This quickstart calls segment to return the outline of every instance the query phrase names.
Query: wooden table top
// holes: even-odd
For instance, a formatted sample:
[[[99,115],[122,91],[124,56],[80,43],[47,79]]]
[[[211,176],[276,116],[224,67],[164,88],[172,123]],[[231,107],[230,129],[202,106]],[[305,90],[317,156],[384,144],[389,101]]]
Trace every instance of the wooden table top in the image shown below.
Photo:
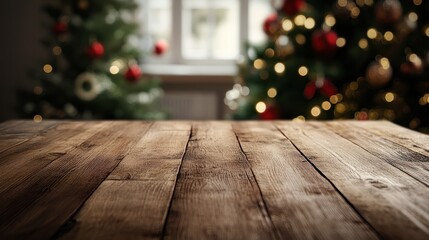
[[[89,122],[47,121],[36,123],[29,121],[11,121],[0,124],[0,239],[90,239],[346,239],[429,239],[429,136],[400,127],[388,122],[291,122],[287,121],[265,122],[216,122],[161,121],[157,122],[129,121],[93,121]]]

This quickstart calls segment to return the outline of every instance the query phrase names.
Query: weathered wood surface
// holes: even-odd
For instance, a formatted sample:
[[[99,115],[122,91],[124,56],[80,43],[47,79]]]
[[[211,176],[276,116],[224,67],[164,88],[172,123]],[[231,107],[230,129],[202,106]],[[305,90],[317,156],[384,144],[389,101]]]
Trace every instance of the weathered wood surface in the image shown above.
[[[0,239],[249,239],[429,239],[429,136],[400,127],[388,122],[358,122],[354,121],[297,123],[288,121],[262,122],[215,122],[166,121],[154,122],[132,121],[97,121],[93,122],[45,121],[38,123],[19,120],[0,124]]]

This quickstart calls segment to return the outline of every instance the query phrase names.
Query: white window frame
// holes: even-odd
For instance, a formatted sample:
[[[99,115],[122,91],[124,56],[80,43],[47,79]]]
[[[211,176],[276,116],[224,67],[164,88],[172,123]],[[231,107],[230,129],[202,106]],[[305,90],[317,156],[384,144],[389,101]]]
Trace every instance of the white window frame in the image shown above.
[[[165,55],[160,57],[151,55],[145,55],[142,68],[147,74],[162,75],[212,75],[233,76],[237,74],[236,59],[185,59],[182,55],[182,32],[183,34],[182,23],[183,19],[182,14],[182,6],[183,0],[171,0],[171,36],[174,40],[170,39],[169,48]],[[248,40],[249,32],[249,4],[251,0],[238,0],[239,10],[239,54],[237,58],[245,52],[244,43]],[[143,11],[148,11],[143,5]],[[147,13],[143,15],[147,17]]]

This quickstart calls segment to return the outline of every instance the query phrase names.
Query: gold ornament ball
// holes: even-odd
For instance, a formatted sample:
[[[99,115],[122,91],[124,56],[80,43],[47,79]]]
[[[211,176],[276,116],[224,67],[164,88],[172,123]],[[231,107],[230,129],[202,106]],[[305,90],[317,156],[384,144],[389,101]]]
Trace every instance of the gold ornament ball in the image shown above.
[[[392,76],[392,69],[389,65],[388,67],[384,66],[377,61],[374,61],[374,62],[370,64],[366,72],[366,78],[368,83],[372,86],[378,88],[376,87],[381,87],[385,85],[391,80]]]

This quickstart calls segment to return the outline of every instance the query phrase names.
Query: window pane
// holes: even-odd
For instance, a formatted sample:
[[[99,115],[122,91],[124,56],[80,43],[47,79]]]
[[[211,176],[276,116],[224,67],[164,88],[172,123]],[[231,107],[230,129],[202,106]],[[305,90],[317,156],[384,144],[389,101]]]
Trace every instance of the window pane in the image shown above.
[[[236,57],[239,52],[239,0],[219,0],[215,1],[205,0],[183,0],[183,47],[182,51],[184,59],[231,59]]]
[[[141,15],[143,31],[144,41],[144,46],[146,50],[151,50],[155,42],[159,40],[164,40],[170,43],[171,37],[171,19],[172,15],[171,8],[171,0],[140,0],[142,11]]]
[[[249,24],[249,42],[252,44],[259,44],[263,43],[266,39],[266,35],[263,30],[262,26],[265,19],[268,15],[274,12],[270,4],[270,1],[264,0],[250,0],[249,3],[249,20],[248,18]]]

